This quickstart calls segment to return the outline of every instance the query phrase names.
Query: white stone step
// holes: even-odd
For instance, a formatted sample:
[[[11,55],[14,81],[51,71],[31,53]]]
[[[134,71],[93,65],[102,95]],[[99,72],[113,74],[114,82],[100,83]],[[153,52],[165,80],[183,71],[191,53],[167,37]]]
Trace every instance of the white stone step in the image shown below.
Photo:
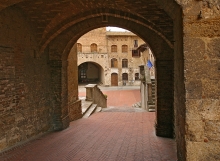
[[[133,104],[132,107],[135,108],[140,108],[141,106],[141,102],[136,102],[138,103]]]
[[[89,108],[84,114],[82,118],[87,118],[93,113],[94,113],[97,107],[97,104],[91,104],[93,105],[89,107]]]
[[[95,111],[95,113],[101,112],[102,111],[102,107],[97,107]]]
[[[88,101],[82,100],[82,114],[85,115],[83,114],[87,112],[87,109],[88,111],[91,105],[92,107],[92,101]]]
[[[147,111],[151,112],[155,112],[155,109],[150,109]]]
[[[151,112],[155,112],[155,105],[148,105],[148,111]]]

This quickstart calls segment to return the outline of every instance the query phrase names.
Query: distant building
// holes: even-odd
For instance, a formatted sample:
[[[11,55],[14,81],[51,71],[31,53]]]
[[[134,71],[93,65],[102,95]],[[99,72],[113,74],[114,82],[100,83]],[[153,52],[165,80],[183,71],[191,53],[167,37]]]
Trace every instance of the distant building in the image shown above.
[[[140,76],[139,65],[146,65],[144,58],[141,53],[137,48],[145,42],[136,35],[131,32],[118,32],[106,31],[106,28],[99,28],[89,32],[81,37],[77,42],[78,60],[78,73],[79,83],[100,83],[106,86],[136,85],[140,85]]]

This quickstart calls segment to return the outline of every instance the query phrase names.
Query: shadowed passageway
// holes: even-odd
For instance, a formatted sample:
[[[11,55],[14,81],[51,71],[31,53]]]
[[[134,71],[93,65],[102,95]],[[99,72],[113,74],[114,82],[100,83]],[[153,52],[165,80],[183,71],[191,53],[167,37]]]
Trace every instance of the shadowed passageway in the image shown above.
[[[175,144],[173,139],[171,139],[156,137],[154,131],[154,122],[155,118],[154,113],[140,112],[101,112],[93,115],[87,119],[82,119],[72,122],[68,129],[58,132],[52,133],[29,143],[21,147],[0,156],[0,160],[15,161],[44,161],[48,160],[55,161],[64,161],[68,160],[75,161],[145,161],[175,161],[176,159]]]
[[[155,113],[143,112],[145,110],[139,110],[126,106],[120,103],[126,103],[126,99],[130,97],[136,96],[136,100],[140,100],[137,89],[129,90],[109,90],[107,91],[104,89],[111,101],[121,107],[116,107],[104,109],[105,112],[102,112],[94,114],[87,119],[81,119],[71,122],[70,127],[62,131],[51,133],[28,143],[6,153],[0,154],[0,160],[9,161],[44,161],[48,160],[55,161],[173,161],[177,160],[176,157],[175,141],[172,139],[158,137],[156,136],[154,127],[155,123]],[[83,95],[83,91],[79,94]]]

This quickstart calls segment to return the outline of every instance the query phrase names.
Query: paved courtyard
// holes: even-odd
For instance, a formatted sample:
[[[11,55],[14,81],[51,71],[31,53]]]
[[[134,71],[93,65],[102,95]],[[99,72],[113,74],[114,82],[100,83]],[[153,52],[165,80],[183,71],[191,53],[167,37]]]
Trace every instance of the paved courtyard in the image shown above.
[[[109,98],[113,98],[112,105],[116,104],[116,102],[121,102],[120,107],[114,107],[99,113],[94,114],[87,119],[80,119],[71,123],[69,128],[62,131],[50,133],[7,152],[0,154],[0,161],[176,161],[176,154],[175,141],[172,139],[156,137],[154,128],[155,120],[155,113],[139,111],[138,112],[129,107],[124,107],[131,104],[130,96],[135,97],[135,101],[139,100],[136,93],[138,90],[134,89],[132,90],[103,91],[107,93]]]

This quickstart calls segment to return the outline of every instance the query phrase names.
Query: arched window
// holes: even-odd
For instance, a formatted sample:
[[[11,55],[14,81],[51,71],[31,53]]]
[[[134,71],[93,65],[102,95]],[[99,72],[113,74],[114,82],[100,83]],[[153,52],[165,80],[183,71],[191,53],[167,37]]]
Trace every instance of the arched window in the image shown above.
[[[94,43],[90,45],[91,51],[92,52],[97,52],[97,44]]]
[[[139,73],[135,73],[135,80],[139,80]]]
[[[111,52],[117,52],[117,45],[112,45],[111,48]]]
[[[126,45],[122,45],[122,53],[128,53],[128,46]]]
[[[113,68],[117,68],[118,66],[118,62],[116,58],[112,58],[114,59],[111,59],[111,67]]]
[[[122,59],[122,68],[128,68],[128,60],[126,59]]]
[[[127,73],[123,73],[122,75],[122,79],[123,81],[127,81],[128,79],[128,74]]]
[[[78,52],[82,52],[82,44],[78,43],[77,44],[77,50]]]

